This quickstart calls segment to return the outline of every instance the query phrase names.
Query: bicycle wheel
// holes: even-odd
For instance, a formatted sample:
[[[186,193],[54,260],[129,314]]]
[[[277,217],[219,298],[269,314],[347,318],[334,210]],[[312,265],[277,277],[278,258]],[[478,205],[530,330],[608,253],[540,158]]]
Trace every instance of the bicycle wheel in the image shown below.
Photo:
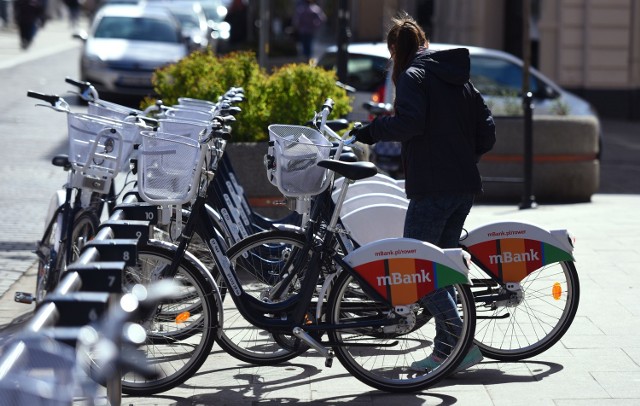
[[[51,292],[58,284],[65,268],[67,264],[76,260],[79,256],[81,250],[85,243],[95,237],[99,226],[99,218],[93,210],[83,210],[76,215],[73,222],[72,237],[71,258],[67,262],[66,253],[66,248],[65,233],[63,223],[63,213],[58,213],[55,221],[46,235],[38,244],[37,253],[39,259],[35,293],[36,303],[41,303],[47,293]]]
[[[153,316],[141,323],[147,331],[147,341],[140,347],[159,376],[155,379],[145,379],[133,373],[124,374],[122,382],[122,392],[133,395],[144,396],[169,390],[179,385],[194,375],[205,361],[211,351],[218,326],[217,306],[210,278],[206,276],[190,261],[183,259],[174,278],[181,288],[175,298],[163,302],[157,309]],[[174,254],[173,250],[163,246],[147,245],[138,248],[138,262],[136,267],[128,267],[125,273],[126,284],[140,283],[147,284],[158,279],[161,271],[172,262]]]
[[[530,358],[547,350],[562,338],[572,323],[578,307],[580,291],[578,275],[573,262],[566,261],[551,264],[543,267],[530,274],[520,282],[521,290],[511,293],[510,298],[503,300],[492,300],[491,296],[508,293],[504,287],[488,279],[478,267],[472,266],[471,276],[474,281],[474,292],[478,317],[475,340],[484,355],[497,360],[514,361]]]
[[[293,293],[300,285],[298,280],[277,298],[266,296],[286,271],[286,264],[298,253],[305,244],[305,237],[296,233],[277,230],[271,230],[252,235],[244,239],[229,249],[227,255],[232,263],[245,292],[257,298],[276,302],[284,299]],[[242,361],[260,365],[274,365],[291,359],[309,349],[292,336],[271,334],[250,324],[237,310],[230,294],[226,294],[223,301],[224,307],[224,322],[221,334],[217,339],[218,344],[229,354]]]
[[[71,258],[67,261],[63,261],[64,264],[69,264],[77,260],[80,255],[81,251],[86,243],[94,238],[98,231],[100,220],[95,211],[91,210],[83,210],[76,215],[73,225],[72,238],[73,243],[71,251]]]
[[[391,305],[373,300],[365,294],[357,281],[344,271],[337,279],[329,297],[327,313],[331,324],[345,324],[343,328],[329,330],[330,340],[333,344],[337,357],[345,368],[356,378],[366,384],[378,389],[391,392],[408,392],[426,389],[445,377],[458,366],[466,354],[472,342],[475,325],[475,310],[470,289],[467,285],[453,285],[457,294],[458,312],[462,320],[462,325],[455,344],[451,347],[449,355],[435,368],[419,372],[411,371],[411,364],[432,355],[436,333],[435,322],[438,315],[431,316],[424,306],[417,305],[407,317],[396,316],[399,322],[385,327],[347,326],[351,323],[358,322],[365,323],[380,320],[387,320],[395,314]]]
[[[38,271],[36,281],[36,289],[34,295],[37,303],[41,303],[48,292],[57,284],[58,278],[54,273],[56,273],[58,252],[56,248],[57,242],[61,240],[60,235],[63,220],[63,215],[58,212],[56,219],[46,231],[42,240],[38,241],[36,252],[38,259]]]

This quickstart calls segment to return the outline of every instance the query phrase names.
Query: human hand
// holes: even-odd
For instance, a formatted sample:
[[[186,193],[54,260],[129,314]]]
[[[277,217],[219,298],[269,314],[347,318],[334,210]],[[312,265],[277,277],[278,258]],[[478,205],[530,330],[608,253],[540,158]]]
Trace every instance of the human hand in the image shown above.
[[[371,135],[371,131],[370,124],[366,125],[363,125],[357,122],[354,128],[350,131],[349,135],[355,137],[356,141],[369,145],[371,145],[376,142]]]

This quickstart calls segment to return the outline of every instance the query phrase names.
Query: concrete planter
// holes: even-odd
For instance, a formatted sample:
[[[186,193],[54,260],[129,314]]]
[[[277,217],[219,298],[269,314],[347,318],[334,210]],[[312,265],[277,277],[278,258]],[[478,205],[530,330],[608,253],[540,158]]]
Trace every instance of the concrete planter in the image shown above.
[[[279,218],[289,213],[288,209],[278,204],[285,199],[278,189],[268,181],[264,164],[264,157],[267,152],[268,147],[267,142],[249,142],[233,143],[233,142],[226,145],[225,153],[229,155],[233,166],[238,183],[243,187],[246,195],[252,208],[259,213],[271,218]]]
[[[598,154],[599,123],[591,117],[575,116],[535,116],[533,120],[533,192],[538,201],[561,202],[571,202],[590,201],[592,195],[598,190],[600,176]],[[483,178],[522,178],[524,174],[523,154],[524,150],[524,119],[520,117],[495,117],[497,141],[493,150],[483,158],[479,166]],[[484,185],[485,194],[481,199],[494,200],[518,200],[522,197],[523,184],[518,182],[492,181],[485,180]]]
[[[578,116],[535,116],[533,122],[533,193],[539,202],[581,202],[590,201],[591,197],[599,189],[600,169],[597,157],[598,150],[599,124],[594,118]],[[484,179],[484,194],[479,200],[508,201],[518,202],[522,198],[523,184],[514,180],[524,178],[523,152],[524,148],[524,121],[522,117],[496,117],[497,142],[493,150],[482,158],[479,167]],[[277,203],[285,200],[279,190],[268,181],[264,165],[264,156],[267,151],[267,142],[255,143],[231,143],[227,145],[226,151],[232,162],[238,181],[243,187],[252,207],[259,213],[272,218],[279,218],[289,213],[288,209]],[[497,178],[503,181],[491,181]]]

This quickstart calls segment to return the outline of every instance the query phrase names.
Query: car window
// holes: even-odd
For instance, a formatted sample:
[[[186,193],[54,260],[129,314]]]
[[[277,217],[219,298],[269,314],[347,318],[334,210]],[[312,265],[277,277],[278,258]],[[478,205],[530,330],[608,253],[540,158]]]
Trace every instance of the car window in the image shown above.
[[[477,89],[484,95],[499,96],[515,96],[520,95],[522,88],[522,68],[519,66],[509,61],[492,57],[477,56],[475,55],[471,57],[471,79]],[[534,94],[538,93],[539,84],[537,79],[530,74],[530,84],[529,89]]]
[[[353,87],[358,91],[375,91],[384,84],[388,63],[388,59],[368,55],[350,54],[347,64],[347,84]],[[326,69],[335,69],[337,64],[337,57],[336,53],[327,54],[319,61],[318,65]]]
[[[173,12],[174,16],[178,19],[180,23],[183,28],[191,29],[195,28],[196,29],[200,29],[200,22],[196,16],[192,14]]]
[[[180,39],[178,33],[169,22],[152,18],[148,18],[105,16],[99,23],[95,30],[94,37],[99,38],[107,38],[136,40],[158,42],[180,43]]]

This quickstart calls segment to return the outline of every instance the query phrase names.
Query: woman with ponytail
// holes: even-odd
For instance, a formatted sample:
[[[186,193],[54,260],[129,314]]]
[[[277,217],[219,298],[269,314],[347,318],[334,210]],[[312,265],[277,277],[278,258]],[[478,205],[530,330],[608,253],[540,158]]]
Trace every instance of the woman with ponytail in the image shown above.
[[[387,43],[393,63],[392,79],[396,87],[393,116],[381,116],[368,125],[353,132],[357,140],[370,145],[380,141],[400,141],[402,145],[402,160],[405,176],[405,192],[410,200],[404,226],[404,237],[422,240],[444,248],[456,248],[467,216],[473,204],[474,196],[482,191],[482,182],[477,166],[480,156],[490,150],[495,142],[495,126],[491,113],[480,94],[470,82],[470,62],[468,49],[431,50],[426,35],[413,18],[406,14],[394,18],[387,36]],[[418,360],[412,364],[412,369],[422,371],[434,369],[448,356],[450,348],[457,340],[461,323],[456,307],[453,289],[444,288],[436,291],[422,299],[422,304],[436,317],[436,337],[432,354],[424,360]],[[469,368],[482,360],[480,350],[474,345],[455,372]]]

